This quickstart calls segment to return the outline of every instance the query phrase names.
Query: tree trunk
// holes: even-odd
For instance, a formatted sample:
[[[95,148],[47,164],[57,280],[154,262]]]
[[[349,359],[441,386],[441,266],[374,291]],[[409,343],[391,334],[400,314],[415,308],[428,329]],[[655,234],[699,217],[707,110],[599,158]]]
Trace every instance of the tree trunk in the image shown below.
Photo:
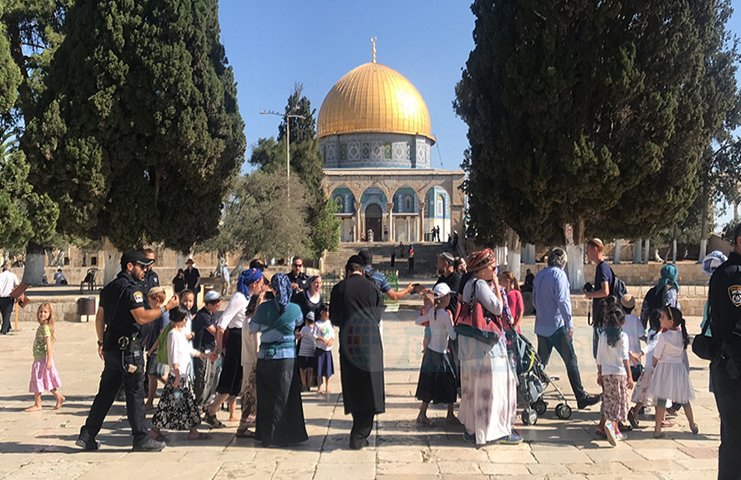
[[[639,264],[641,263],[642,251],[642,246],[643,244],[642,239],[635,239],[634,242],[633,252],[634,254],[633,264]]]
[[[677,258],[677,226],[675,225],[673,229],[672,242],[671,259],[672,263],[676,264]]]
[[[652,258],[650,249],[651,247],[651,242],[650,238],[645,240],[644,253],[644,262],[642,263],[648,264]]]
[[[46,261],[44,248],[41,246],[30,241],[26,248],[25,264],[22,282],[28,285],[42,285],[42,282],[45,270],[45,265]]]
[[[613,263],[617,265],[621,263],[621,250],[622,246],[621,239],[616,239],[615,242],[615,248],[613,260]]]
[[[703,199],[703,204],[701,220],[701,236],[698,263],[702,261],[706,255],[707,243],[708,220],[710,203],[707,180],[703,181],[701,194]]]
[[[105,285],[114,279],[121,270],[120,260],[121,262],[121,252],[106,238],[103,243],[104,265],[103,272],[103,277],[99,280],[101,285]]]
[[[507,240],[508,244],[508,257],[507,255],[508,270],[514,274],[518,281],[521,279],[521,243],[519,237],[515,231],[510,229]]]
[[[566,270],[567,275],[569,279],[572,292],[581,292],[585,283],[584,268],[585,223],[583,220],[579,220],[573,232],[573,237],[570,239],[566,231],[567,227],[565,228],[566,248],[565,248],[568,259]]]
[[[524,249],[525,251],[523,263],[530,265],[534,265],[536,263],[535,252],[535,245],[533,244],[526,244]]]

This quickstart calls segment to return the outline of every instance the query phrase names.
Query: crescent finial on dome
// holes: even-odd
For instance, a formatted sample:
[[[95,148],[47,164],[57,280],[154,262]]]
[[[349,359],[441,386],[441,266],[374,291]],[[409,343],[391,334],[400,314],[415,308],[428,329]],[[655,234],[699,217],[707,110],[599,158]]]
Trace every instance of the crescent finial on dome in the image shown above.
[[[372,63],[376,63],[376,45],[377,37],[373,36],[372,38],[371,36],[372,52]]]

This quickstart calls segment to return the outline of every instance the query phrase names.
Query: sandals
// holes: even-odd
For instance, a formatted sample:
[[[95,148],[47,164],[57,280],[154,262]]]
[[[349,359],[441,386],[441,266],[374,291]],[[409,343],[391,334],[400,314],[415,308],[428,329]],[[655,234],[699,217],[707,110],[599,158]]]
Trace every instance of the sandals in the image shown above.
[[[196,440],[194,441],[201,440],[207,440],[212,439],[210,435],[204,432],[198,432],[198,435],[194,437],[189,434],[187,438],[189,439],[187,440]]]
[[[416,419],[416,423],[419,425],[426,426],[432,426],[433,424],[432,420],[431,420],[427,417],[422,417],[418,416]]]
[[[213,428],[223,428],[226,426],[220,421],[219,421],[215,414],[212,414],[208,412],[205,412],[202,420]]]
[[[168,443],[169,439],[167,437],[160,432],[157,432],[156,435],[153,435],[154,431],[150,430],[150,438],[158,442]]]
[[[235,436],[238,438],[248,438],[252,439],[256,438],[255,433],[255,432],[248,429],[246,429],[242,431],[237,431]]]
[[[637,418],[636,419],[636,414],[634,410],[630,409],[628,412],[627,419],[633,429],[639,428],[639,422]]]
[[[662,439],[666,437],[666,434],[662,431],[654,431],[653,436],[653,438],[658,439]]]
[[[697,424],[695,423],[690,426],[691,432],[695,435],[697,435],[699,432],[699,428]]]

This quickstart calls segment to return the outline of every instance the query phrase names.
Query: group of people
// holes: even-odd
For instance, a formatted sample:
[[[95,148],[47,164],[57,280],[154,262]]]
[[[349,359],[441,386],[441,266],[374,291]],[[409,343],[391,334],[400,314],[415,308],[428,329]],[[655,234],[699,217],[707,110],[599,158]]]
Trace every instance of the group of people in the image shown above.
[[[88,451],[100,448],[96,437],[119,389],[123,385],[135,451],[158,451],[165,447],[167,430],[188,430],[188,439],[199,440],[211,438],[197,429],[202,421],[215,428],[223,427],[216,414],[224,403],[232,404],[237,396],[242,396],[242,413],[236,436],[255,438],[265,446],[293,444],[307,439],[304,423],[300,392],[313,386],[315,371],[320,391],[330,393],[329,380],[333,376],[332,347],[335,337],[329,317],[329,309],[321,295],[321,278],[303,275],[301,258],[294,259],[292,274],[274,274],[270,280],[263,276],[264,264],[256,260],[238,277],[237,290],[221,316],[216,318],[222,302],[220,294],[212,290],[206,293],[201,310],[195,307],[195,291],[185,288],[165,302],[166,296],[152,267],[155,259],[153,250],[125,252],[121,260],[121,273],[102,290],[96,320],[99,354],[105,363],[98,391],[85,424],[80,431],[77,444]],[[49,327],[50,308],[40,308],[37,342],[48,349],[38,355],[33,370],[39,390],[50,390],[57,398],[57,409],[64,399],[59,392],[58,375],[53,367],[49,337],[53,338],[53,319]],[[146,410],[153,410],[150,430],[145,427]],[[153,403],[159,382],[164,384],[157,406]],[[31,410],[39,408],[40,394]],[[147,404],[143,387],[148,381]]]
[[[124,388],[135,451],[161,450],[167,442],[163,430],[189,430],[188,439],[209,438],[196,428],[203,421],[216,428],[224,426],[215,416],[223,404],[242,396],[242,415],[236,435],[254,438],[266,446],[295,444],[307,439],[300,393],[317,385],[319,392],[330,393],[329,381],[335,371],[331,354],[338,326],[344,408],[353,419],[349,445],[355,450],[365,447],[375,416],[385,410],[382,320],[384,298],[398,299],[419,292],[424,298],[416,323],[425,327],[424,352],[416,393],[421,403],[417,423],[431,425],[427,412],[430,402],[448,405],[447,423],[463,425],[464,439],[479,446],[491,442],[514,444],[523,440],[513,428],[517,407],[517,376],[509,340],[519,332],[524,306],[517,279],[511,272],[497,272],[495,252],[487,248],[471,255],[465,264],[448,252],[438,255],[438,281],[429,291],[414,283],[394,291],[383,274],[373,267],[370,251],[362,250],[348,259],[343,280],[333,287],[328,304],[321,294],[322,277],[304,275],[302,258],[294,258],[290,274],[274,274],[270,280],[263,276],[264,265],[258,262],[240,274],[235,294],[217,322],[221,298],[214,290],[205,296],[202,310],[194,309],[194,292],[187,289],[167,300],[153,269],[154,251],[129,251],[121,257],[121,273],[102,290],[96,320],[99,356],[105,362],[100,387],[76,444],[88,450],[98,449],[97,434],[121,384]],[[557,247],[548,254],[547,267],[536,274],[532,282],[537,348],[541,362],[547,366],[554,347],[565,362],[569,380],[580,409],[603,401],[597,433],[615,446],[625,431],[639,426],[645,407],[655,406],[654,437],[664,438],[664,429],[673,425],[666,417],[683,407],[691,432],[698,433],[691,405],[694,395],[687,352],[690,341],[679,301],[678,271],[674,265],[663,265],[657,284],[647,292],[639,313],[634,315],[635,299],[629,294],[618,295],[617,277],[604,259],[604,244],[597,238],[587,243],[587,257],[596,264],[594,285],[585,284],[585,298],[593,300],[594,354],[602,395],[588,394],[583,387],[573,344],[574,329],[565,251]],[[733,251],[728,259],[717,251],[708,256],[706,272],[712,276],[703,334],[711,337],[717,350],[711,365],[711,384],[721,416],[720,478],[733,478],[739,461],[738,414],[735,408],[741,359],[741,337],[737,311],[741,303],[741,227],[735,233]],[[36,398],[28,412],[41,409],[41,394],[49,390],[56,399],[55,408],[62,407],[61,382],[53,360],[54,314],[50,304],[39,306],[30,389]],[[458,328],[457,322],[478,309],[498,326],[498,335],[487,337],[471,332],[477,328]],[[159,381],[165,385],[149,429],[145,427],[144,376],[149,377],[149,408]],[[220,375],[209,373],[221,357]],[[460,394],[458,417],[453,408]]]

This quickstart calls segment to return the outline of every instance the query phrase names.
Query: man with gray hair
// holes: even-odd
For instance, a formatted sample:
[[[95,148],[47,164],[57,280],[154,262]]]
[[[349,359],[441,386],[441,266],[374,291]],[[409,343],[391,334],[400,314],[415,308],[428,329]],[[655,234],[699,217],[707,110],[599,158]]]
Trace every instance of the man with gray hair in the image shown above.
[[[535,331],[538,338],[538,354],[543,364],[547,366],[552,349],[555,348],[564,361],[571,386],[577,401],[578,408],[582,409],[600,402],[600,396],[587,394],[583,388],[578,367],[578,362],[573,345],[573,324],[569,281],[564,271],[567,261],[567,256],[564,250],[560,248],[553,248],[548,255],[548,267],[536,275],[533,284],[533,305],[536,310]]]

